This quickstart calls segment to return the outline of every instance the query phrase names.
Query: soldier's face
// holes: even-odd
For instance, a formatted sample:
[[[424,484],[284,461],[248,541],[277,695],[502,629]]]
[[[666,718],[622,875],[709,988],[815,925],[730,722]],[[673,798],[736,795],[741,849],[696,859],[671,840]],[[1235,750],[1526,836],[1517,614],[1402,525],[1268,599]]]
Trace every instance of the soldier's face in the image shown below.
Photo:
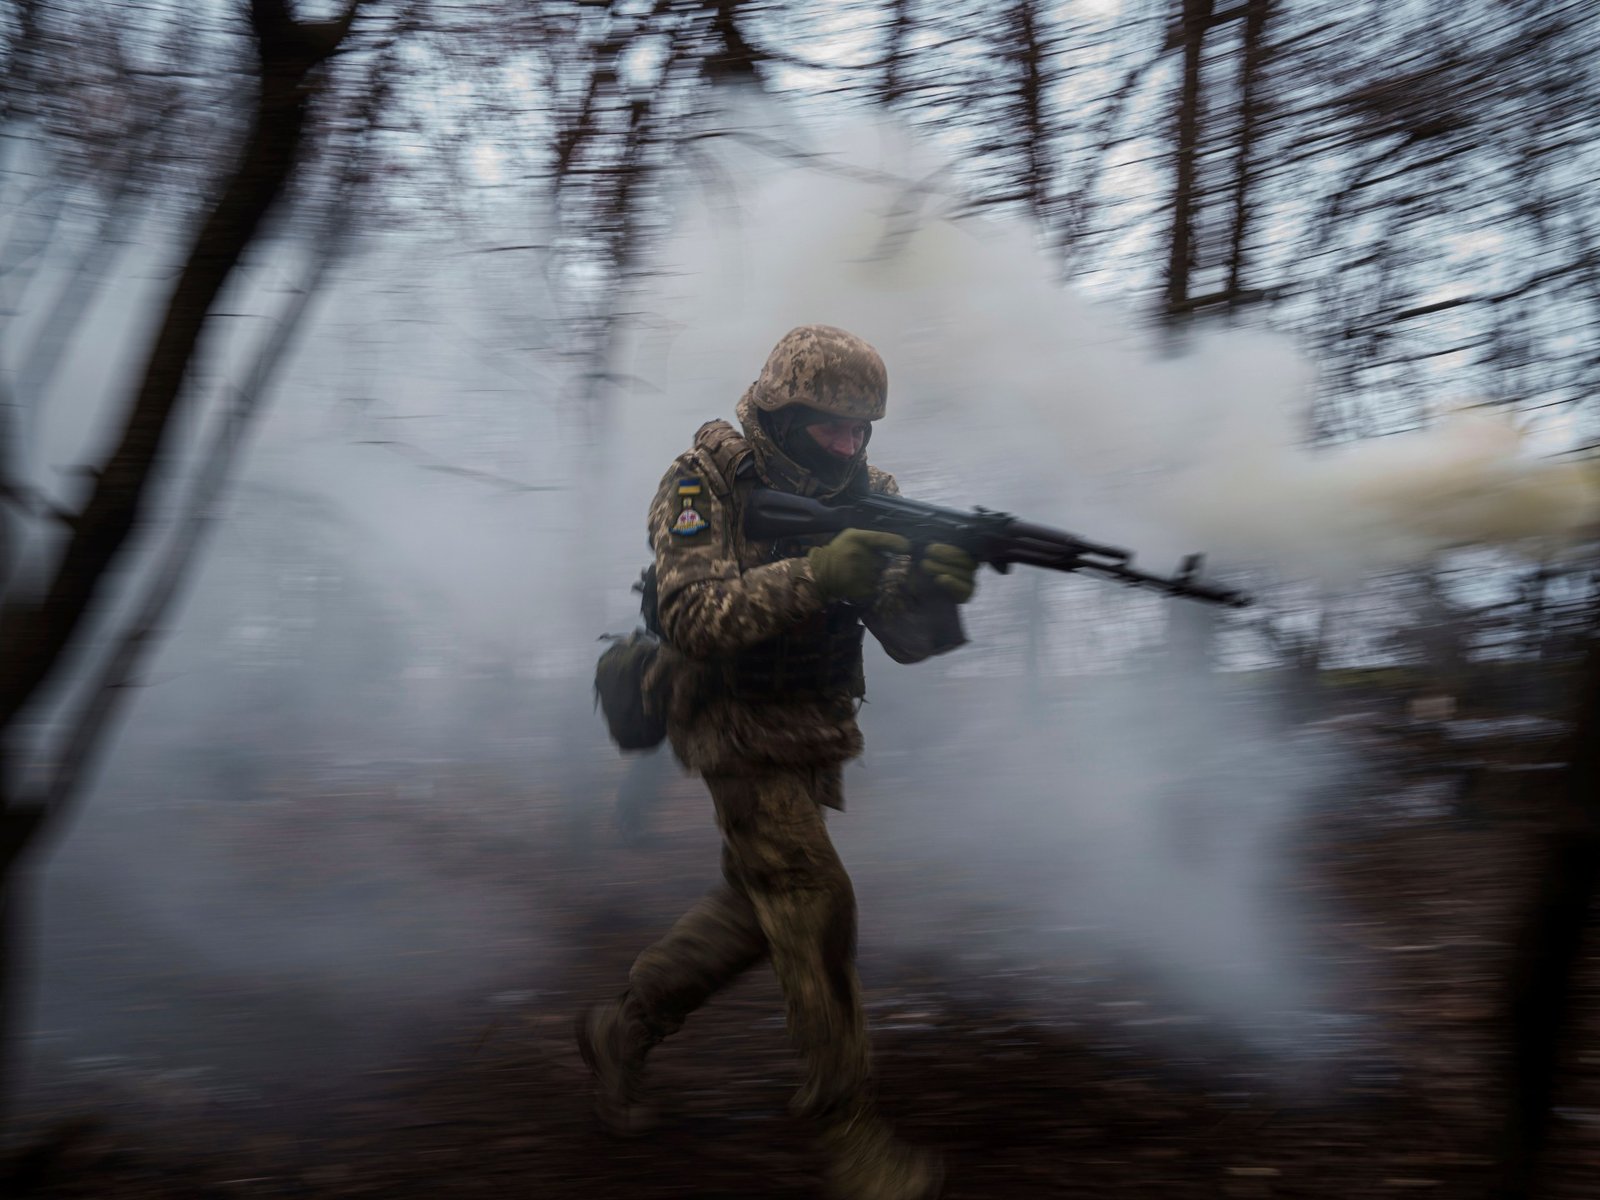
[[[806,425],[806,431],[822,448],[841,459],[849,459],[860,453],[866,442],[871,424],[865,421],[837,418]]]

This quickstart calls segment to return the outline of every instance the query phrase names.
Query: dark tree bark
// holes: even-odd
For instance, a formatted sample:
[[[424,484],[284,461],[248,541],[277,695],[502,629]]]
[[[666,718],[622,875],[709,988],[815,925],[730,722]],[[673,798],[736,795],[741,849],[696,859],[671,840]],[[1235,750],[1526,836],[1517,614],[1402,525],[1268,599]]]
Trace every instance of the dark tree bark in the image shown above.
[[[149,484],[160,467],[160,452],[184,397],[184,385],[212,305],[292,174],[302,143],[309,102],[319,76],[316,69],[336,51],[353,20],[360,0],[352,0],[339,20],[322,23],[296,22],[285,0],[251,0],[250,15],[258,52],[258,97],[241,161],[203,224],[172,291],[139,386],[125,414],[116,448],[96,474],[91,494],[81,511],[70,517],[71,532],[42,599],[11,598],[0,612],[0,1105],[8,1098],[10,1079],[5,1053],[13,975],[17,960],[19,871],[24,855],[57,814],[46,795],[22,795],[15,762],[18,726],[48,686],[59,680],[74,650],[74,639],[109,580],[110,569],[136,525]]]
[[[173,290],[140,385],[124,421],[118,445],[99,471],[90,499],[73,519],[73,533],[41,603],[10,603],[0,615],[0,737],[66,661],[70,643],[100,592],[111,564],[133,529],[210,307],[290,176],[303,134],[309,96],[308,75],[335,50],[355,11],[336,23],[314,25],[295,23],[283,0],[254,0],[250,12],[260,52],[259,96],[243,160],[205,222]]]
[[[1505,1019],[1509,1042],[1503,1130],[1503,1170],[1497,1195],[1503,1200],[1529,1200],[1543,1194],[1541,1156],[1547,1142],[1562,1053],[1573,997],[1576,972],[1600,875],[1600,640],[1595,640],[1583,666],[1565,806],[1557,826],[1548,835],[1536,869],[1534,888],[1518,925]]]
[[[710,0],[708,7],[711,15],[712,47],[705,64],[707,76],[717,82],[737,80],[758,81],[756,65],[766,57],[743,36],[737,19],[741,11],[749,7],[748,0]]]
[[[1037,0],[1019,0],[1013,11],[1013,49],[1019,74],[1017,102],[1023,139],[1023,185],[1032,214],[1043,232],[1049,234],[1052,221],[1050,198],[1053,186],[1053,169],[1046,104],[1049,80],[1046,65],[1047,51],[1040,38]]]
[[[1194,227],[1201,200],[1198,191],[1198,163],[1201,138],[1202,64],[1204,47],[1215,0],[1177,0],[1181,6],[1182,75],[1175,118],[1174,182],[1163,310],[1167,323],[1177,325],[1190,310],[1189,302],[1194,261]]]
[[[1202,68],[1206,37],[1213,18],[1214,0],[1176,0],[1181,10],[1177,33],[1182,45],[1182,71],[1174,122],[1174,179],[1167,268],[1161,315],[1172,349],[1181,346],[1183,326],[1195,307],[1190,298],[1195,262],[1195,224],[1202,205],[1198,167],[1202,138],[1203,77]],[[1174,671],[1174,685],[1193,686],[1210,674],[1216,618],[1203,606],[1170,601],[1167,606],[1169,666]]]
[[[889,22],[887,47],[884,57],[884,77],[880,93],[881,103],[890,108],[905,98],[908,93],[908,78],[910,55],[908,49],[912,28],[911,0],[893,0]]]
[[[1240,118],[1230,238],[1228,278],[1225,291],[1229,308],[1236,309],[1244,302],[1245,273],[1248,248],[1249,225],[1254,197],[1255,159],[1256,143],[1261,117],[1263,75],[1267,57],[1266,31],[1273,0],[1249,0],[1245,22],[1244,42],[1240,70]]]

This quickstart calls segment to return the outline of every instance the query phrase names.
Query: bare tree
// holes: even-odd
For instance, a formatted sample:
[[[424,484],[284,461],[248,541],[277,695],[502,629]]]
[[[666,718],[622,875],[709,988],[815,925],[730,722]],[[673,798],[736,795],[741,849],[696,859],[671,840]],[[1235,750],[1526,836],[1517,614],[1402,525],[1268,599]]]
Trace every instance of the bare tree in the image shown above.
[[[1600,879],[1600,814],[1595,810],[1600,790],[1600,640],[1595,640],[1580,674],[1567,789],[1557,823],[1548,833],[1519,923],[1504,1016],[1509,1033],[1501,1169],[1495,1194],[1505,1200],[1528,1200],[1547,1193],[1541,1158],[1549,1133],[1565,1037],[1570,1029],[1578,964],[1590,930],[1592,905]]]
[[[11,588],[0,607],[0,889],[0,998],[11,994],[23,855],[59,824],[72,789],[54,789],[49,774],[41,792],[36,774],[19,758],[25,748],[23,721],[58,688],[79,652],[77,637],[106,595],[112,570],[141,515],[175,417],[183,410],[189,391],[185,384],[215,300],[287,184],[300,153],[311,102],[328,59],[338,51],[356,17],[357,3],[351,3],[337,20],[319,23],[297,21],[285,0],[252,0],[248,13],[257,51],[255,108],[240,159],[203,221],[172,291],[113,450],[95,471],[87,500],[64,518],[68,532],[39,596]],[[68,747],[83,755],[88,745]]]

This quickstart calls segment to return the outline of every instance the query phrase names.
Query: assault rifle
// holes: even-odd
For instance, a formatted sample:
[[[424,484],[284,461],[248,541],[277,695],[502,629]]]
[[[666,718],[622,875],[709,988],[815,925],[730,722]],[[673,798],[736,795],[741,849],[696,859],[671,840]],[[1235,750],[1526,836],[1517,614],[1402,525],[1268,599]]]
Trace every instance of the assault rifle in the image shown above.
[[[1006,513],[977,508],[970,512],[945,508],[896,496],[875,494],[828,503],[760,487],[752,491],[745,508],[745,535],[758,540],[774,540],[837,532],[851,527],[904,535],[917,549],[935,543],[954,545],[1005,574],[1014,563],[1065,572],[1082,572],[1172,596],[1234,607],[1248,607],[1252,598],[1238,591],[1198,580],[1203,557],[1197,553],[1184,558],[1177,574],[1166,578],[1131,567],[1133,552],[1087,541],[1067,532],[1023,521]]]

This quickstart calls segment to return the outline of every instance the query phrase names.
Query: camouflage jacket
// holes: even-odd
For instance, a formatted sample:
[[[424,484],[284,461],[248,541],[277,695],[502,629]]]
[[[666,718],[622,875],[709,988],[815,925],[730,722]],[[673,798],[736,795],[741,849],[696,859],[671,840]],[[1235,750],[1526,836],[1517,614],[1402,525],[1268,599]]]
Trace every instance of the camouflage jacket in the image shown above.
[[[669,644],[679,652],[667,727],[675,750],[687,766],[706,773],[735,771],[752,764],[828,767],[860,755],[863,740],[854,715],[863,687],[838,686],[830,694],[778,695],[756,701],[737,696],[729,681],[740,655],[826,615],[834,628],[864,624],[897,662],[916,662],[965,643],[956,606],[914,571],[908,557],[890,562],[872,602],[863,606],[828,604],[818,588],[802,545],[781,547],[744,537],[743,500],[756,485],[827,497],[828,492],[777,449],[757,423],[747,395],[738,408],[744,435],[722,420],[702,425],[691,449],[674,461],[662,480],[650,511],[649,536],[656,558],[659,620]],[[897,493],[894,477],[862,462],[865,486],[875,492]],[[846,487],[863,485],[858,476]]]

